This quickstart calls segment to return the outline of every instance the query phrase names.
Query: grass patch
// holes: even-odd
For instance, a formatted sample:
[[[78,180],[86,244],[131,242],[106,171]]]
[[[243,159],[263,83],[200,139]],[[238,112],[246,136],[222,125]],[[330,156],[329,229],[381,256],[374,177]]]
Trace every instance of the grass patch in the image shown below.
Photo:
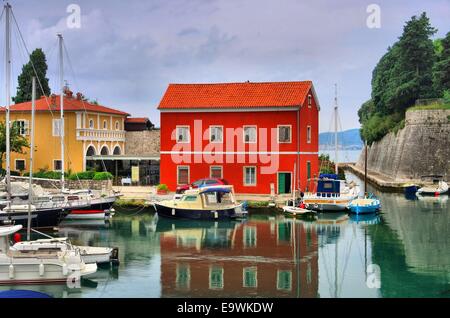
[[[114,204],[115,206],[120,207],[142,207],[146,205],[145,202],[145,200],[141,199],[118,199]]]
[[[445,104],[439,103],[435,103],[427,105],[422,105],[414,106],[408,109],[408,111],[427,110],[450,110],[450,103],[443,103]]]
[[[253,209],[254,208],[267,208],[269,204],[269,202],[267,201],[248,201],[248,207]]]

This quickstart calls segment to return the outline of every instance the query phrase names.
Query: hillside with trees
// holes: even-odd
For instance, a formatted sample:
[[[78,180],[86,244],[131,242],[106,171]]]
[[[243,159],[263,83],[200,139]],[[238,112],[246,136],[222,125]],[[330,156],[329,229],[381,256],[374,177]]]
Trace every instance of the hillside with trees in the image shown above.
[[[444,102],[443,107],[450,103],[450,31],[446,34],[445,38],[433,41],[431,38],[437,31],[431,24],[425,12],[418,17],[414,16],[405,24],[403,32],[398,41],[388,48],[387,53],[381,58],[373,71],[372,78],[372,88],[371,99],[365,102],[360,108],[358,112],[361,128],[361,137],[370,144],[379,140],[389,132],[395,132],[404,127],[405,110],[415,105],[418,99],[442,98]]]

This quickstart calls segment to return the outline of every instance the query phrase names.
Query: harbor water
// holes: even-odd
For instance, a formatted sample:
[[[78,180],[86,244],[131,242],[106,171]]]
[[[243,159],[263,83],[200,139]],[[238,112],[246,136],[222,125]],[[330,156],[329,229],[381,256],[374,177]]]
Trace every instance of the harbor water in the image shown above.
[[[278,213],[252,211],[248,220],[241,222],[196,222],[155,218],[153,211],[140,208],[119,210],[111,222],[64,223],[54,235],[71,238],[74,244],[119,247],[120,265],[116,268],[102,268],[88,279],[83,279],[79,288],[69,288],[64,285],[38,286],[1,286],[0,290],[15,289],[30,289],[47,293],[55,297],[82,298],[98,298],[107,297],[120,298],[137,297],[141,298],[176,297],[325,297],[450,297],[450,205],[448,195],[417,200],[397,193],[382,193],[369,189],[381,199],[382,209],[380,214],[360,217],[339,213],[320,214],[317,220],[289,219]],[[357,177],[349,174],[348,178],[361,182]]]

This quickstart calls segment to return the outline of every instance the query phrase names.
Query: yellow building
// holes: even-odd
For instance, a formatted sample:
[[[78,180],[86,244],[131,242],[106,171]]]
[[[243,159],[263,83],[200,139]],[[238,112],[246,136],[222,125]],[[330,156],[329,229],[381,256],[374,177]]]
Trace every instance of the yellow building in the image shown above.
[[[90,103],[82,100],[82,95],[73,96],[69,90],[64,98],[65,132],[65,171],[80,172],[86,170],[87,164],[86,157],[99,156],[125,155],[125,120],[130,114],[103,106]],[[61,171],[60,121],[60,96],[53,95],[49,97],[43,97],[36,101],[35,112],[35,128],[33,126],[35,137],[34,171],[41,169]],[[10,116],[11,122],[18,121],[21,128],[21,133],[30,141],[29,131],[31,120],[31,102],[20,103],[10,107]],[[11,170],[27,172],[29,167],[30,149],[26,149],[26,154],[11,153]],[[0,120],[5,122],[5,111],[3,107],[0,111]]]

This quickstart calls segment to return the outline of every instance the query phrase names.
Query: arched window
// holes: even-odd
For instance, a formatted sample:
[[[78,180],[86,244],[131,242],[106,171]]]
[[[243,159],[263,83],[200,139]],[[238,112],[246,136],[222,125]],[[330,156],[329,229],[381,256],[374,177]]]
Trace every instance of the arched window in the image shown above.
[[[115,129],[118,130],[119,130],[119,121],[116,121],[115,124]]]
[[[121,155],[121,150],[120,146],[117,146],[114,148],[113,155]]]
[[[96,151],[95,147],[91,145],[92,146],[89,146],[86,152],[86,157],[91,157],[96,155]],[[86,170],[90,170],[95,168],[95,160],[86,159]]]
[[[103,146],[101,150],[101,155],[104,156],[109,155],[109,151],[107,146]]]
[[[94,122],[91,118],[89,121],[89,127],[90,129],[94,129]]]
[[[107,128],[107,122],[105,119],[103,122],[103,129],[106,130]]]
[[[89,148],[87,150],[86,155],[87,157],[94,156],[96,155],[96,151],[94,147],[93,146],[89,146]]]

